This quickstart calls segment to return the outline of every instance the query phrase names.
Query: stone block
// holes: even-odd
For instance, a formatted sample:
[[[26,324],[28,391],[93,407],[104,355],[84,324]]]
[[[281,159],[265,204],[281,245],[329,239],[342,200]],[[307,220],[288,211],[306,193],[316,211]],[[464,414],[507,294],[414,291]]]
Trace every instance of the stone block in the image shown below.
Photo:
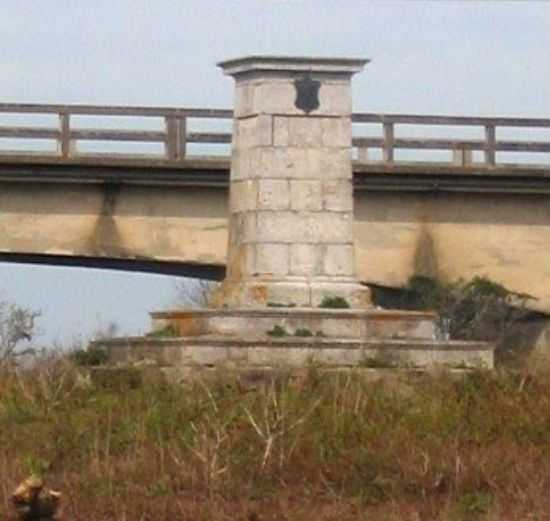
[[[352,308],[366,308],[370,306],[370,292],[368,288],[357,283],[351,281],[349,282],[315,282],[311,284],[311,303],[312,307],[318,307],[325,297],[341,297],[345,299]]]
[[[286,244],[261,243],[256,245],[256,260],[255,273],[262,275],[284,276],[289,274],[289,246]]]
[[[290,117],[288,120],[288,145],[292,147],[303,147],[320,148],[322,145],[322,139],[324,127],[322,123],[327,118],[295,117]]]
[[[235,128],[237,133],[233,138],[236,147],[243,149],[273,145],[273,125],[271,116],[262,114],[260,115],[238,119]]]
[[[321,146],[328,147],[345,148],[343,147],[351,148],[352,144],[352,132],[351,117],[327,117],[325,118],[320,118],[321,128]]]
[[[322,184],[322,195],[323,207],[325,210],[338,211],[347,211],[351,212],[353,209],[353,187],[351,179],[334,179],[330,180],[324,180]]]
[[[228,359],[227,349],[224,347],[211,347],[200,344],[196,345],[191,344],[186,346],[182,356],[182,362],[187,365],[189,364],[206,365],[216,365],[225,363]]]
[[[330,276],[354,276],[354,248],[352,244],[339,244],[337,245],[328,245],[324,246],[323,266],[323,274]]]
[[[305,243],[349,243],[353,240],[352,233],[352,217],[351,213],[335,212],[326,213],[316,212],[287,212],[283,211],[275,212],[262,211],[257,213],[257,241],[262,242]]]
[[[322,270],[322,262],[321,247],[315,244],[290,244],[290,272],[292,275],[313,276],[321,274]]]
[[[302,210],[315,211],[321,210],[323,206],[323,199],[321,187],[321,182],[316,180],[290,180],[290,209],[300,211]]]
[[[258,190],[258,185],[257,181],[251,180],[245,180],[241,181],[233,181],[230,185],[230,212],[242,212],[255,210],[257,206]]]
[[[227,265],[227,277],[229,278],[238,280],[251,274],[255,273],[256,261],[256,253],[254,244],[239,244],[241,245],[236,245],[229,249]]]
[[[255,212],[241,212],[232,214],[229,219],[229,229],[230,227],[229,242],[231,248],[235,245],[240,245],[244,243],[251,243],[256,241],[256,216]],[[230,253],[228,250],[228,256]]]
[[[283,179],[262,179],[258,181],[258,208],[264,210],[284,210],[290,208],[290,193],[288,181]]]
[[[319,159],[318,157],[320,173],[317,175],[323,179],[352,179],[352,173],[351,150],[346,148],[326,148],[319,152]]]
[[[294,305],[299,307],[310,306],[311,298],[309,285],[304,282],[273,282],[268,285],[266,303],[273,303],[282,304],[290,306]]]
[[[295,106],[296,90],[294,83],[295,78],[279,79],[267,78],[250,81],[238,81],[236,85],[236,94],[234,111],[236,117],[240,118],[263,114],[289,115],[296,116],[305,116],[304,112]],[[319,107],[311,112],[311,116],[333,116],[350,115],[352,110],[351,101],[351,86],[348,81],[323,81],[319,91]],[[295,77],[302,77],[301,73]]]
[[[289,118],[285,116],[273,116],[273,145],[276,147],[285,147],[289,146]]]

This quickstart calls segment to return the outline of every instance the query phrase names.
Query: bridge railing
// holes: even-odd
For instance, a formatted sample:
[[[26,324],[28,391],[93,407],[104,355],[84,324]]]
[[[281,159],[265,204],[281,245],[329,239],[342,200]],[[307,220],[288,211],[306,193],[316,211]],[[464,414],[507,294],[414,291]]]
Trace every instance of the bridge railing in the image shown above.
[[[468,166],[474,164],[474,151],[482,151],[482,161],[476,162],[476,166],[493,167],[501,163],[497,161],[497,152],[544,153],[550,153],[550,119],[534,118],[511,118],[413,115],[399,114],[388,115],[368,113],[354,113],[351,118],[354,124],[375,124],[381,127],[381,137],[353,137],[353,144],[357,151],[357,159],[361,162],[370,162],[369,150],[374,149],[382,150],[382,162],[387,164],[396,163],[396,150],[412,150],[416,151],[433,150],[449,151],[451,160],[457,166]],[[476,139],[409,137],[398,137],[397,133],[398,127],[404,126],[439,127],[445,126],[457,129],[466,127],[483,130],[483,139]],[[505,140],[497,138],[497,130],[511,128],[521,128],[531,132],[537,129],[545,129],[549,130],[546,140]]]
[[[39,139],[54,140],[57,144],[57,155],[63,158],[72,158],[84,155],[78,148],[78,144],[85,141],[139,143],[159,143],[164,145],[164,158],[170,161],[183,160],[187,154],[187,145],[191,143],[216,144],[231,144],[231,134],[226,132],[197,132],[189,131],[187,123],[189,118],[223,120],[232,119],[234,113],[230,110],[214,109],[174,108],[122,106],[56,105],[20,104],[0,104],[0,114],[37,115],[55,115],[58,119],[58,128],[21,126],[0,126],[0,138],[7,138],[13,140],[34,140]],[[142,120],[163,118],[164,122],[163,130],[138,130],[115,128],[81,128],[72,124],[75,116],[135,117]],[[95,156],[113,156],[108,152],[100,153]],[[138,157],[148,157],[145,153]],[[2,150],[0,155],[6,151]]]
[[[211,120],[215,128],[220,128],[223,121],[232,120],[232,110],[155,107],[70,105],[0,104],[0,139],[7,145],[0,149],[0,156],[29,153],[40,156],[56,156],[62,159],[71,159],[89,155],[81,150],[78,145],[87,142],[161,144],[162,154],[142,153],[132,156],[146,159],[161,158],[169,162],[177,162],[189,157],[188,144],[211,145],[228,145],[231,141],[231,133],[218,131],[192,131],[188,120]],[[406,162],[399,156],[401,150],[415,152],[407,163],[419,162],[426,151],[449,151],[446,162],[463,167],[471,166],[491,168],[505,163],[499,160],[499,152],[517,153],[526,158],[542,152],[550,161],[550,119],[534,118],[498,118],[393,114],[353,113],[352,120],[355,129],[369,126],[377,129],[377,136],[363,136],[354,131],[353,145],[358,163],[392,165]],[[2,115],[56,116],[56,126],[2,125]],[[164,123],[157,129],[114,128],[104,120],[117,116],[142,122],[160,119]],[[476,130],[482,139],[427,137],[427,127],[450,129],[454,131],[466,128]],[[500,139],[500,130],[518,129],[531,134],[541,130],[548,132],[543,140]],[[31,147],[21,152],[20,144],[29,140],[48,140],[57,144],[56,151],[42,153]],[[84,128],[77,123],[80,116],[101,116],[99,128]],[[92,156],[109,158],[118,155],[109,150],[99,148]],[[402,130],[410,132],[412,127],[415,137],[401,135]],[[426,162],[436,163],[431,156]],[[374,151],[381,157],[376,161]],[[476,160],[475,153],[482,158]]]

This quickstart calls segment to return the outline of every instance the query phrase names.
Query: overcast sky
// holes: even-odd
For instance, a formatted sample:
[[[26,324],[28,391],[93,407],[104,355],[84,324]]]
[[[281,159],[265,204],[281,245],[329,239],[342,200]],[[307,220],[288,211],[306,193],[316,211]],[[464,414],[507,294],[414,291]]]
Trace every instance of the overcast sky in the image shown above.
[[[0,27],[0,102],[74,103],[164,105],[231,108],[233,89],[232,80],[223,76],[215,65],[219,60],[251,54],[277,54],[366,57],[372,59],[365,72],[354,79],[354,111],[470,115],[550,117],[550,2],[513,1],[329,0],[3,0]],[[0,297],[42,310],[43,342],[58,339],[66,342],[78,336],[86,337],[96,328],[113,320],[126,332],[140,332],[147,324],[147,311],[171,305],[174,281],[167,277],[79,269],[23,266],[4,264],[0,266]]]

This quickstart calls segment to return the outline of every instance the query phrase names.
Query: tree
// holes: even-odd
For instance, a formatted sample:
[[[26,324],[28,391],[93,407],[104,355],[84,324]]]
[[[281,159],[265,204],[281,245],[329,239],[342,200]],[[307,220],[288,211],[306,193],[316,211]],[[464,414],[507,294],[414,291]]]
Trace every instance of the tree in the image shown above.
[[[211,297],[212,293],[219,284],[218,282],[204,279],[184,279],[176,282],[176,305],[178,305],[195,308],[205,308],[209,307]]]
[[[40,316],[39,312],[20,307],[12,303],[0,301],[0,362],[17,357],[29,354],[34,354],[34,349],[30,348],[22,349],[22,345],[31,340],[35,333],[36,319]]]

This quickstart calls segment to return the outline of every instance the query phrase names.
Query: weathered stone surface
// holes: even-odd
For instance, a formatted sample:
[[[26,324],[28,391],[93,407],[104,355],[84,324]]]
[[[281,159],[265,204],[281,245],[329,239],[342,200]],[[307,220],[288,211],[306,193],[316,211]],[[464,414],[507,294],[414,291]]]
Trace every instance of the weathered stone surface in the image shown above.
[[[320,246],[315,244],[298,244],[290,244],[290,273],[293,275],[301,275],[305,276],[310,275],[316,276],[322,274],[322,251]]]
[[[290,209],[298,211],[318,211],[323,208],[322,183],[318,180],[290,180]]]
[[[258,195],[260,187],[258,186],[258,182],[253,180],[244,180],[240,181],[236,181],[231,184],[230,193],[230,211],[235,212],[251,211],[256,210],[258,203]]]
[[[353,187],[351,179],[340,179],[336,180],[323,180],[322,185],[322,197],[323,207],[325,210],[336,211],[353,211]]]
[[[323,118],[321,122],[321,146],[328,148],[335,147],[350,148],[352,141],[352,132],[351,117],[331,117],[329,118]]]
[[[279,276],[285,276],[289,274],[289,245],[285,244],[271,243],[262,243],[256,245],[256,263],[255,272],[259,275],[265,274]]]
[[[210,336],[206,337],[173,339],[165,342],[166,348],[182,352],[179,376],[192,374],[187,369],[234,367],[259,367],[270,368],[274,370],[282,368],[303,368],[312,363],[328,368],[368,367],[370,363],[376,363],[376,367],[387,362],[389,367],[430,368],[436,366],[461,369],[479,367],[492,368],[494,363],[494,346],[481,342],[436,342],[425,340],[403,339],[368,340],[354,339],[306,338],[248,339]],[[137,338],[124,340],[134,348],[138,346],[146,355],[158,348],[159,341]],[[121,348],[121,340],[114,339],[108,342],[112,354]]]
[[[322,302],[325,297],[341,297],[345,299],[352,308],[363,308],[368,306],[370,301],[370,293],[369,289],[349,279],[349,282],[314,282],[311,286],[311,303],[312,307],[318,307]]]
[[[330,276],[353,276],[355,271],[354,260],[354,249],[353,244],[341,244],[333,245],[329,244],[324,247],[323,266],[323,274]]]
[[[278,179],[260,179],[258,182],[257,208],[261,210],[285,210],[290,208],[290,189],[288,180]]]
[[[233,138],[235,143],[239,148],[244,149],[267,146],[268,147],[273,145],[273,121],[270,115],[263,114],[252,117],[238,119],[235,128],[237,133]]]
[[[324,243],[336,244],[340,242],[348,245],[353,239],[352,228],[352,214],[337,212],[322,213],[318,212],[303,212],[299,215],[293,212],[270,212],[266,211],[257,213],[257,233],[258,241],[266,242],[270,241],[286,243],[313,243],[317,244]]]
[[[298,116],[303,116],[304,112],[295,106],[296,90],[292,79],[288,80],[260,80],[240,82],[236,84],[235,116],[239,118],[246,118],[260,114]],[[319,92],[320,107],[313,111],[311,115],[320,116],[349,116],[351,112],[351,88],[348,82],[337,81],[335,82],[323,82]]]

